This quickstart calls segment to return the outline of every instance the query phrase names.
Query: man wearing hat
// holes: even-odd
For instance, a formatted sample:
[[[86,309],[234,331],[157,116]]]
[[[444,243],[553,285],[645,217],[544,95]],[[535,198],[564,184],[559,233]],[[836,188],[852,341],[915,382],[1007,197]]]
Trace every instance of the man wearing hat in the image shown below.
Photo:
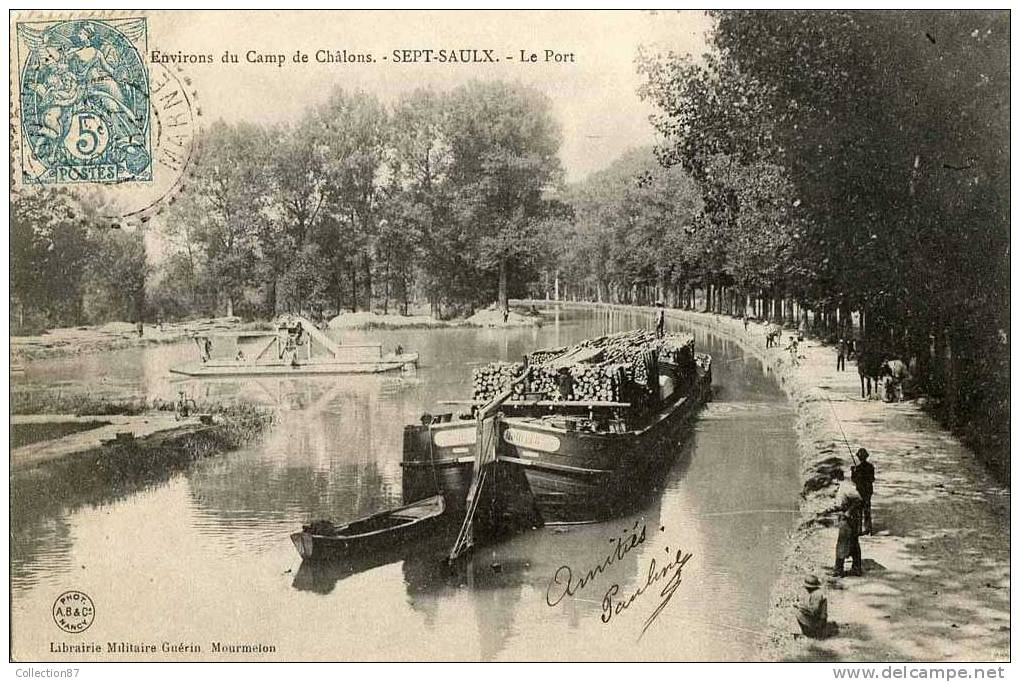
[[[821,583],[818,577],[814,575],[808,575],[804,580],[804,587],[808,594],[807,598],[797,605],[797,620],[804,635],[814,638],[821,638],[825,636],[827,624],[827,600],[821,588]]]
[[[863,528],[863,534],[869,535],[873,533],[871,510],[871,502],[875,477],[874,466],[868,461],[869,455],[868,451],[862,447],[857,451],[856,456],[859,462],[852,470],[851,478],[862,498]]]
[[[656,317],[656,322],[655,333],[657,338],[661,338],[664,336],[665,320],[663,301],[656,301],[655,305],[658,309]]]
[[[861,511],[863,506],[862,497],[852,482],[845,480],[842,469],[836,469],[833,473],[834,478],[839,482],[834,506],[828,510],[838,512],[838,534],[834,570],[834,576],[843,577],[846,558],[852,558],[851,575],[863,576],[863,569],[859,536],[861,532]]]

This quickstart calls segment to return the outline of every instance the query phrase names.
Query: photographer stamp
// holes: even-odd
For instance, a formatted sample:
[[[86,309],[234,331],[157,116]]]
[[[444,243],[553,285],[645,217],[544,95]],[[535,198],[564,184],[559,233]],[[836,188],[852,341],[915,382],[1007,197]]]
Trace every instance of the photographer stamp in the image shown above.
[[[75,634],[83,632],[91,626],[95,618],[95,606],[91,598],[83,592],[76,590],[71,590],[61,594],[54,602],[52,612],[54,623],[64,632]]]

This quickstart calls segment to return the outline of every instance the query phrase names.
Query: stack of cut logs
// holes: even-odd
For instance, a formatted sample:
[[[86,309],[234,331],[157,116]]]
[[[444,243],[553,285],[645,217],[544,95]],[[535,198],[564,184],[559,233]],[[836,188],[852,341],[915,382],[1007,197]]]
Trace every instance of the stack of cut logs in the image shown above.
[[[591,364],[580,363],[569,370],[574,380],[571,400],[583,401],[618,402],[622,400],[623,381],[625,381],[626,365],[609,363]]]
[[[523,363],[503,362],[494,362],[474,369],[473,374],[473,385],[474,391],[473,400],[486,402],[491,400],[508,388],[513,380],[519,376],[523,368]],[[519,384],[514,389],[514,396],[523,395],[524,387]]]
[[[685,334],[668,334],[660,340],[649,330],[636,330],[588,339],[574,346],[536,351],[528,357],[527,380],[516,385],[511,399],[522,399],[527,394],[538,395],[547,400],[561,399],[558,388],[558,369],[566,366],[573,379],[573,389],[568,399],[579,401],[623,401],[625,384],[634,381],[647,385],[648,379],[644,354],[650,351],[658,353],[660,360],[683,367],[681,360],[683,353],[693,353],[693,338]],[[522,363],[495,362],[475,369],[473,375],[474,401],[489,402],[503,391],[525,370]]]

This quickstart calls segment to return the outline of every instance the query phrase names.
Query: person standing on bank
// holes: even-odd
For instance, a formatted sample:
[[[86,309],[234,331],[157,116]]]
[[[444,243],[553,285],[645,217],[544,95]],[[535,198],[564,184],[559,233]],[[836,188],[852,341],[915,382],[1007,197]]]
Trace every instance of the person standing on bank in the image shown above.
[[[862,499],[863,534],[869,535],[873,533],[871,506],[875,476],[874,466],[868,461],[869,453],[865,448],[861,448],[855,453],[860,463],[852,469],[851,479],[855,485]]]
[[[837,347],[837,371],[845,371],[845,362],[849,351],[847,342],[845,338],[840,338]]]
[[[821,583],[818,577],[814,575],[808,575],[804,581],[804,587],[808,594],[807,598],[797,605],[797,620],[803,634],[813,638],[821,638],[826,635],[827,623],[827,599],[821,588]]]
[[[843,470],[837,469],[833,474],[836,480],[840,481],[837,491],[835,505],[827,511],[839,511],[839,531],[837,540],[834,573],[835,577],[843,577],[845,561],[848,557],[852,559],[851,575],[858,576],[863,575],[862,559],[859,538],[861,527],[861,514],[863,503],[861,496],[852,482],[845,480]]]
[[[662,338],[664,335],[665,320],[663,303],[657,300],[656,305],[658,308],[656,319],[655,333],[657,338]]]

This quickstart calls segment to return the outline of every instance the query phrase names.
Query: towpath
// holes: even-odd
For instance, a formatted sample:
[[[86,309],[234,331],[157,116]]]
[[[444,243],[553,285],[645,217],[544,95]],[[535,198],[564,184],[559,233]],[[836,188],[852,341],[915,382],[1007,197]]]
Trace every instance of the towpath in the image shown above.
[[[847,371],[837,372],[834,347],[809,339],[801,344],[796,365],[786,349],[787,331],[779,348],[765,349],[764,325],[750,323],[746,331],[741,321],[727,316],[668,310],[666,318],[706,328],[735,341],[764,361],[796,405],[802,482],[821,486],[801,497],[799,523],[785,547],[761,547],[762,552],[785,552],[783,569],[772,593],[768,628],[761,642],[761,657],[766,660],[853,661],[1006,661],[1010,655],[1010,490],[990,475],[976,456],[913,402],[890,403],[861,397],[855,362],[847,362]],[[861,537],[865,576],[836,578],[831,575],[837,533],[832,516],[823,511],[833,503],[835,488],[830,472],[840,466],[848,475],[851,460],[843,433],[852,449],[866,446],[877,471],[873,508],[875,535]],[[835,633],[822,641],[800,636],[793,607],[805,594],[801,584],[807,574],[816,574],[824,583]]]

